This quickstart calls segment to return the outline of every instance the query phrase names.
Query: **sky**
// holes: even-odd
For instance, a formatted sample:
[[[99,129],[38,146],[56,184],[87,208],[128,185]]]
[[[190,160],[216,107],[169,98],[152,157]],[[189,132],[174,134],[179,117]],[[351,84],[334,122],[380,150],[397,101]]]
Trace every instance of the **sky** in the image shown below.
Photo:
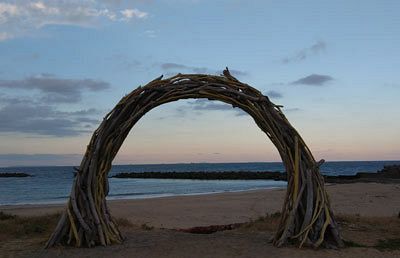
[[[79,163],[93,132],[107,112],[127,93],[161,75],[168,77],[178,73],[193,73],[218,74],[227,66],[239,80],[259,89],[275,103],[283,106],[283,112],[311,149],[316,159],[337,160],[400,160],[400,28],[400,1],[336,1],[306,0],[302,1],[188,0],[147,0],[128,1],[120,0],[22,1],[0,1],[0,166],[55,165],[75,165]],[[113,163],[116,164],[179,163],[184,162],[231,162],[280,161],[279,154],[266,135],[259,129],[250,116],[226,104],[201,99],[180,101],[163,105],[150,111],[134,126]]]

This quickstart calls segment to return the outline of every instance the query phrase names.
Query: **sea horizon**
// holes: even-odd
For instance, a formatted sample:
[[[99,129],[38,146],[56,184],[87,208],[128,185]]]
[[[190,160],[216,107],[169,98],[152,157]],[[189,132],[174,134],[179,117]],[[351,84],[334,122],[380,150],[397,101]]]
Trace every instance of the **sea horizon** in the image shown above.
[[[194,164],[238,164],[259,163],[279,163],[283,164],[283,162],[281,161],[249,161],[227,162],[223,161],[219,162],[210,162],[204,161],[206,162],[171,162],[149,163],[119,163],[111,165],[113,166],[133,166],[156,165],[171,165]],[[328,160],[324,159],[324,163],[331,162],[400,162],[400,160],[387,159],[359,160]],[[2,168],[13,168],[36,167],[77,167],[80,165],[77,164],[73,165],[20,165],[4,166],[0,166],[0,170]],[[317,163],[320,159],[316,159]]]

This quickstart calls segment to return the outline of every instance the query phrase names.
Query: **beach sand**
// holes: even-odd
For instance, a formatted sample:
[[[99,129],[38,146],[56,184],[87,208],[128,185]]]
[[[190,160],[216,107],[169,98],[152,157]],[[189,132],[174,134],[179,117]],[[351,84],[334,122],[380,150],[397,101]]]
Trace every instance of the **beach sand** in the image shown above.
[[[274,248],[267,240],[273,236],[273,232],[252,232],[243,233],[235,231],[226,231],[208,235],[199,235],[159,229],[160,228],[174,229],[245,222],[280,211],[285,195],[286,189],[271,189],[240,192],[185,196],[165,197],[161,198],[111,201],[109,203],[113,215],[118,218],[125,218],[135,225],[141,225],[146,224],[156,229],[143,232],[139,230],[124,230],[128,240],[124,244],[105,248],[83,249],[76,249],[72,248],[35,251],[38,256],[50,256],[59,255],[63,257],[96,256],[106,257],[113,254],[117,257],[364,257],[400,257],[400,251],[383,252],[369,248],[349,248],[338,251],[332,250],[299,250],[295,248]],[[336,184],[327,186],[334,212],[338,215],[347,215],[367,217],[397,218],[400,211],[400,184],[356,183],[350,184]],[[35,216],[54,213],[63,210],[64,205],[23,205],[19,206],[0,206],[1,211],[22,216]]]
[[[219,224],[228,224],[247,221],[263,216],[267,213],[271,214],[280,211],[282,207],[286,189],[271,189],[267,190],[260,190],[224,193],[197,195],[166,197],[146,199],[120,200],[108,201],[113,216],[126,218],[135,224],[147,224],[155,227],[170,228],[181,228]],[[327,185],[327,190],[331,199],[332,208],[336,214],[357,215],[372,217],[381,216],[396,216],[400,211],[400,184],[358,183],[342,184]],[[22,216],[35,216],[60,212],[64,209],[64,205],[17,205],[13,206],[0,206],[0,210]]]

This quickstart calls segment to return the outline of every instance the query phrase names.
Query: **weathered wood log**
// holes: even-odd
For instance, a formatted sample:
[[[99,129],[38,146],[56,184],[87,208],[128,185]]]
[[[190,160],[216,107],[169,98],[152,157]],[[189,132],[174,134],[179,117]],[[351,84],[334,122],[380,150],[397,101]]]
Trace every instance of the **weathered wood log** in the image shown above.
[[[278,150],[287,171],[288,183],[287,193],[283,204],[281,221],[273,243],[277,246],[295,243],[300,247],[305,244],[315,247],[321,246],[338,247],[343,245],[330,205],[329,199],[324,187],[324,181],[319,172],[319,164],[314,159],[311,152],[298,133],[291,125],[282,112],[279,106],[272,103],[269,98],[254,88],[237,80],[226,69],[222,76],[216,76],[196,74],[180,74],[164,80],[160,77],[126,95],[104,119],[93,135],[75,177],[69,202],[55,230],[48,241],[46,247],[60,244],[91,247],[97,245],[105,246],[123,241],[123,237],[109,211],[105,198],[108,193],[108,174],[113,160],[130,130],[142,116],[157,106],[182,99],[199,98],[205,98],[211,100],[218,100],[240,108],[249,114],[262,131],[266,134]]]

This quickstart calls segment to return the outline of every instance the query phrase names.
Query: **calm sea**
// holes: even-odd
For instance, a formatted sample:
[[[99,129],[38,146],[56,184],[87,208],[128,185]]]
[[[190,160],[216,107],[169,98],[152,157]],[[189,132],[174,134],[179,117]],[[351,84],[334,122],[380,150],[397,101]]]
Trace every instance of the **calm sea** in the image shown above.
[[[266,189],[286,186],[285,182],[266,180],[189,180],[163,179],[124,179],[110,178],[110,191],[108,199],[126,199],[149,198],[167,196],[201,194],[235,191],[243,191],[257,189]],[[0,173],[9,172],[23,172],[33,175],[33,177],[21,178],[0,178],[0,205],[55,203],[66,203],[73,181],[73,168],[69,166],[56,166],[54,167],[14,167],[0,168]],[[258,162],[254,163],[206,163],[139,165],[114,165],[109,175],[121,172],[142,172],[203,171],[284,171],[283,163],[278,162]],[[400,161],[347,161],[345,162],[326,162],[321,168],[322,174],[333,175],[350,175],[360,172],[369,172],[373,173],[383,168],[384,165],[400,164]]]

